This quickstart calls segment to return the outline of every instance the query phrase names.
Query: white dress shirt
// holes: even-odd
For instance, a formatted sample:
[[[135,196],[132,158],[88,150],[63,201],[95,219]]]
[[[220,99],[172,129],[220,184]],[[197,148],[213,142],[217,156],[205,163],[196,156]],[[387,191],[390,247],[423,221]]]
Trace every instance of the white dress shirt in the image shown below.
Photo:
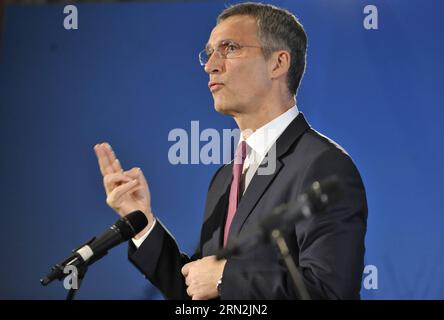
[[[242,134],[238,143],[244,140],[247,144],[247,155],[244,162],[243,169],[244,184],[243,192],[244,194],[259,166],[262,162],[272,146],[274,145],[276,141],[292,121],[296,118],[299,113],[297,106],[295,104],[294,106],[279,116],[258,129],[244,139]],[[131,239],[138,249],[153,229],[156,223],[156,218],[149,231],[139,239]]]
[[[239,143],[244,140],[247,144],[247,155],[245,159],[243,167],[244,183],[243,194],[250,183],[258,168],[271,148],[292,121],[296,118],[299,113],[297,106],[295,105],[284,113],[266,124],[255,131],[245,139],[242,134]]]

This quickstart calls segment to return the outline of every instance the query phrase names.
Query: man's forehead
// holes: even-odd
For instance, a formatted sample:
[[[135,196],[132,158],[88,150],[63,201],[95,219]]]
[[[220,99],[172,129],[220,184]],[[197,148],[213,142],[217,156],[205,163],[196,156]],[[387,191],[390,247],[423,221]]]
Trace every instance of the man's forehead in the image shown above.
[[[253,41],[257,39],[257,30],[256,21],[254,17],[248,16],[244,16],[238,15],[227,18],[214,27],[210,35],[207,45],[215,45],[219,43],[224,40],[230,40],[238,42]]]

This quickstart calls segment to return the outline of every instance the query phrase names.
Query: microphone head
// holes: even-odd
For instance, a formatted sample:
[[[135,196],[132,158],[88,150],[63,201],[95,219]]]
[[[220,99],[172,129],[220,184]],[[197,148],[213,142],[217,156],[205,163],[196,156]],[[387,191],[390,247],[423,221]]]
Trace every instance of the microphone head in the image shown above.
[[[142,211],[135,211],[130,213],[124,217],[118,220],[115,225],[120,231],[122,238],[126,241],[133,237],[142,231],[148,224],[148,220],[145,215]]]

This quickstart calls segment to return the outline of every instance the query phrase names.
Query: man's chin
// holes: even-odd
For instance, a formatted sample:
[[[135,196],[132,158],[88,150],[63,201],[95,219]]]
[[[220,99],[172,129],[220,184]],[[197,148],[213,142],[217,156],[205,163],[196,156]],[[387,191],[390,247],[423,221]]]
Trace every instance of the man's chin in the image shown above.
[[[230,116],[233,114],[233,110],[225,105],[216,103],[214,105],[215,110],[219,113]]]
[[[232,103],[226,103],[228,102],[226,98],[224,97],[216,96],[215,98],[213,95],[214,106],[215,110],[219,113],[230,116],[234,114],[236,110],[236,105],[231,102]]]

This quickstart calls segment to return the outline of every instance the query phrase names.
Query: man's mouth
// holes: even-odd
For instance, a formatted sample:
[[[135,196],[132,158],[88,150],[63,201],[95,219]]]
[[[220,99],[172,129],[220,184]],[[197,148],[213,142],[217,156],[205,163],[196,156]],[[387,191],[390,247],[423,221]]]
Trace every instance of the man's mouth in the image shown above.
[[[208,86],[211,92],[214,92],[220,90],[222,88],[224,84],[220,82],[209,82]]]

